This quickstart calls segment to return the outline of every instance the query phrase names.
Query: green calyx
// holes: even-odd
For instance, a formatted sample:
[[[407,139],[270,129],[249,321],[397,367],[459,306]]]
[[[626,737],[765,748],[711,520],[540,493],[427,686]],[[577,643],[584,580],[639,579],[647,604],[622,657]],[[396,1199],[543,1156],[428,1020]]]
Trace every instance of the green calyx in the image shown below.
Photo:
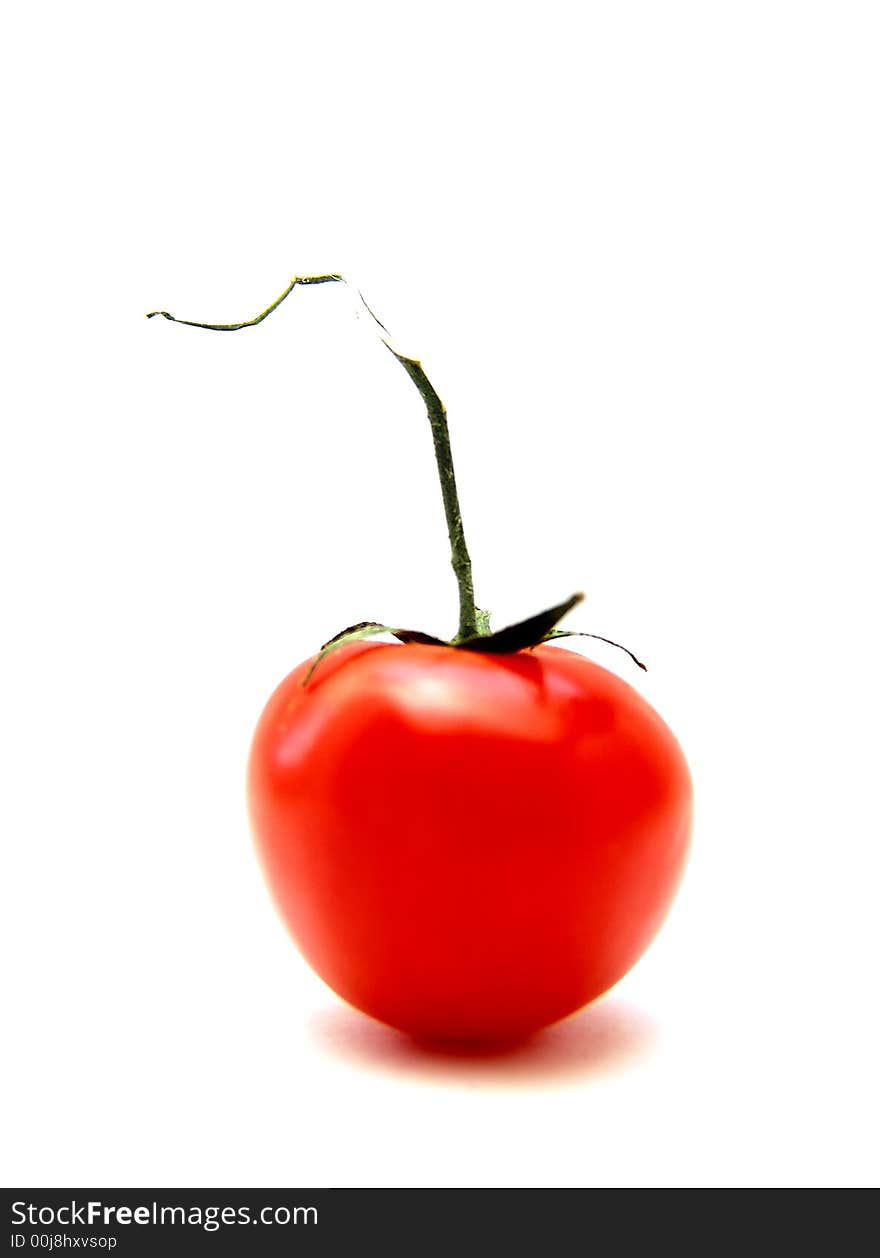
[[[385,634],[393,637],[405,645],[414,644],[430,645],[478,653],[504,655],[526,650],[559,638],[574,636],[595,638],[623,650],[645,672],[647,668],[632,652],[609,639],[596,634],[559,630],[556,625],[573,607],[583,601],[585,595],[577,593],[564,602],[525,620],[500,630],[447,641],[419,631],[396,628],[376,622],[360,622],[340,632],[323,645],[311,665],[303,681],[303,686],[311,679],[321,662],[330,654],[341,647]]]

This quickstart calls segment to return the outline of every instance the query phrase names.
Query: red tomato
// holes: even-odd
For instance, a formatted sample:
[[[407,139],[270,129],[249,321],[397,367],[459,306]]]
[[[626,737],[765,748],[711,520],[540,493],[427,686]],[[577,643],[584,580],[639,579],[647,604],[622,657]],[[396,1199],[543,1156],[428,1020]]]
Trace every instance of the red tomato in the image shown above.
[[[327,984],[352,1005],[397,1028],[431,1040],[500,1041],[521,1037],[570,1014],[616,983],[634,964],[662,924],[682,874],[690,838],[693,790],[683,753],[667,725],[632,687],[595,663],[554,645],[503,657],[435,646],[357,643],[328,656],[305,687],[306,661],[275,690],[258,723],[248,767],[249,806],[257,847],[279,910],[304,956]]]

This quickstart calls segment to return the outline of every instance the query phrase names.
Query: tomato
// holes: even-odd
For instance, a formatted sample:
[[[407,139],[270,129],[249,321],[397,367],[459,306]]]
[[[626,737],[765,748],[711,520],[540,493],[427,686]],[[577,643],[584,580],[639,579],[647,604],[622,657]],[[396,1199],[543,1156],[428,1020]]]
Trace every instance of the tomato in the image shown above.
[[[357,1008],[399,1029],[429,1040],[473,1042],[513,1041],[572,1013],[616,983],[638,959],[661,925],[681,878],[691,832],[692,786],[684,755],[669,728],[635,689],[596,663],[555,645],[501,656],[430,645],[363,642],[344,646],[325,659],[304,685],[312,660],[288,675],[269,700],[255,731],[248,767],[249,810],[257,849],[280,914],[306,959],[331,988]]]
[[[424,633],[362,621],[334,637],[278,687],[260,718],[251,749],[248,774],[249,806],[257,847],[281,914],[308,961],[336,992],[368,1014],[424,1039],[492,1041],[519,1038],[573,1012],[609,988],[634,964],[660,926],[679,882],[690,838],[693,788],[683,755],[669,728],[633,688],[596,664],[544,641],[573,635],[556,624],[584,598],[581,594],[494,633],[485,609],[478,608],[458,497],[445,408],[419,360],[403,354],[358,294],[385,347],[404,369],[421,396],[429,420],[459,599],[459,630],[450,644]],[[194,323],[157,310],[147,315],[225,333],[260,324],[298,287],[348,282],[340,273],[294,277],[278,298],[254,318],[233,324]],[[364,641],[388,631],[402,646]]]

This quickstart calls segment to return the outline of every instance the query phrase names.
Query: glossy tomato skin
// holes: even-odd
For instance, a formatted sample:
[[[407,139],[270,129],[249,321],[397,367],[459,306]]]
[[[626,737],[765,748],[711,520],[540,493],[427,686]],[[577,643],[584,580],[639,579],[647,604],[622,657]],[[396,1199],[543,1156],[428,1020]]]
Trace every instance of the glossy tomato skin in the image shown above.
[[[615,984],[639,958],[666,916],[685,864],[691,831],[692,786],[684,755],[670,730],[646,701],[619,677],[575,653],[553,646],[502,657],[432,646],[360,643],[328,655],[304,687],[309,660],[284,680],[265,707],[254,737],[248,771],[249,808],[257,849],[280,913],[311,967],[344,999],[374,1017],[424,1039],[484,1042],[518,1039],[575,1011]]]

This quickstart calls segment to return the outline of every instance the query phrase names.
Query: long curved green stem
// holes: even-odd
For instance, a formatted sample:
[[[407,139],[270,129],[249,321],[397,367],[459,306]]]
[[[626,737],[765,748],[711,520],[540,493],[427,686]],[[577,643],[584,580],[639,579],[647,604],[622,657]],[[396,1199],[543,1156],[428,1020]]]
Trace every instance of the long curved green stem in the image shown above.
[[[465,538],[455,476],[445,407],[418,360],[405,355],[395,347],[388,332],[358,291],[358,296],[364,307],[379,329],[382,342],[403,367],[418,390],[426,408],[431,428],[451,551],[451,560],[459,591],[459,619],[458,640],[489,632],[488,616],[477,609],[475,602],[471,562]],[[214,331],[234,331],[257,325],[270,315],[290,294],[296,287],[338,282],[350,287],[343,274],[294,277],[285,290],[262,312],[250,320],[229,324],[213,324],[180,319],[165,311],[151,311],[146,318],[159,316],[173,322]]]

